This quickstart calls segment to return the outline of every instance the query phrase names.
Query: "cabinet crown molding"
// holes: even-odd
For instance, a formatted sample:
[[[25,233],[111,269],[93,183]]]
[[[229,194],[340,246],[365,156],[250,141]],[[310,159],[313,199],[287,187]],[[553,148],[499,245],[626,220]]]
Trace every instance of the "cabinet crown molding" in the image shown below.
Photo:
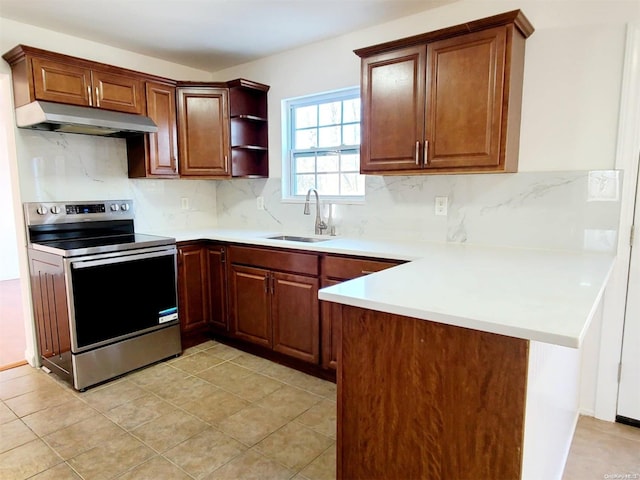
[[[521,10],[514,10],[500,14],[425,33],[362,48],[354,50],[355,54],[362,58],[376,54],[397,49],[403,47],[424,44],[494,27],[512,24],[519,30],[525,39],[529,37],[534,31],[533,26]]]

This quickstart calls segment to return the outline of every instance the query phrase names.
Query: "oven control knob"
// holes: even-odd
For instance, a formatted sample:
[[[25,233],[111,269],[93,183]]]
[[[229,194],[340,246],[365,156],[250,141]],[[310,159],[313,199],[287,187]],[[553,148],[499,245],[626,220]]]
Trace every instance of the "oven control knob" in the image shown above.
[[[46,206],[42,205],[40,205],[36,210],[36,212],[40,215],[44,215],[48,213],[48,210]]]
[[[60,207],[56,206],[52,206],[50,210],[51,213],[56,215],[60,213],[61,211]]]
[[[121,203],[120,209],[123,211],[128,211],[130,209],[130,205],[127,203],[123,203],[122,205]]]
[[[111,204],[110,208],[111,210],[111,211],[115,212],[119,210],[119,208],[120,208],[118,204]]]

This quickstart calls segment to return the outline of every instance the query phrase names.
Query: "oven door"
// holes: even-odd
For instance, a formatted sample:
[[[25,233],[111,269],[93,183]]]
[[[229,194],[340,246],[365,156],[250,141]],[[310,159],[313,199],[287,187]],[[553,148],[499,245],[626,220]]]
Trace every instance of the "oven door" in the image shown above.
[[[67,286],[69,301],[72,353],[78,353],[169,326],[178,323],[176,284],[176,246],[170,246],[65,259],[68,282]]]

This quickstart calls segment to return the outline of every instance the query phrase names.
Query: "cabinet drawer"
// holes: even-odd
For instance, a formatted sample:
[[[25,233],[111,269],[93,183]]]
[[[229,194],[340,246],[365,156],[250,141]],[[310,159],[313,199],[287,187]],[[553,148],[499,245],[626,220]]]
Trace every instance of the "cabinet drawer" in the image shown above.
[[[231,263],[265,268],[269,269],[315,276],[319,275],[319,268],[318,255],[307,253],[299,253],[295,252],[248,247],[232,246],[229,249],[229,257]]]
[[[334,256],[330,255],[323,257],[322,270],[322,276],[325,277],[341,279],[351,279],[379,271],[404,263],[403,261],[385,260],[362,259]]]

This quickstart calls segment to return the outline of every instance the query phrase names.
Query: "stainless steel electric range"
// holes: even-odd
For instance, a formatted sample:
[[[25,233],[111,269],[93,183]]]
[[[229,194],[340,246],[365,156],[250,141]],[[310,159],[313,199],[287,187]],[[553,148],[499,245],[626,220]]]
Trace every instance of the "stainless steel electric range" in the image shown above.
[[[69,381],[78,390],[82,390],[147,365],[181,353],[176,286],[176,242],[173,238],[135,233],[134,228],[134,211],[132,199],[83,202],[41,202],[24,204],[25,221],[28,233],[28,248],[33,306],[42,365]]]

